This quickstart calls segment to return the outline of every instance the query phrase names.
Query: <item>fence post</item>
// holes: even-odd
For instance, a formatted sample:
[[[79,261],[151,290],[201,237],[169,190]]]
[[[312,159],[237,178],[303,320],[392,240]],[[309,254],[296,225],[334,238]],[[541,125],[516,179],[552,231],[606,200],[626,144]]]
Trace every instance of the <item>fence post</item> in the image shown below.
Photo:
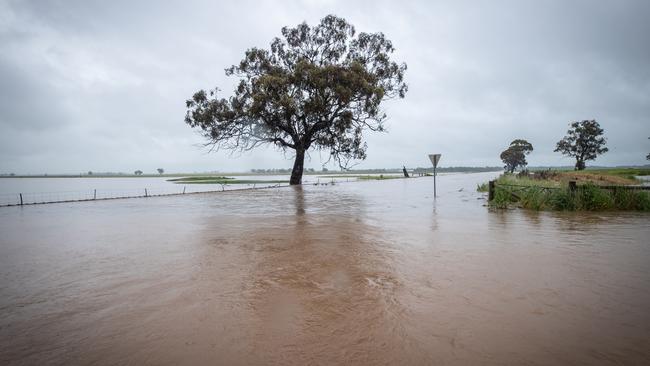
[[[577,189],[577,185],[576,181],[569,181],[569,189],[571,193],[575,193],[576,189]]]
[[[186,186],[184,186],[183,189],[183,194],[185,194],[186,190]]]
[[[494,199],[495,191],[495,183],[492,179],[488,184],[489,184],[489,188],[488,201],[492,201]]]
[[[93,199],[96,200],[96,189],[94,189],[94,195]]]
[[[23,203],[23,198],[22,193],[19,193],[20,199],[20,204],[22,207]]]
[[[148,197],[148,192],[146,187],[145,190],[145,197]]]

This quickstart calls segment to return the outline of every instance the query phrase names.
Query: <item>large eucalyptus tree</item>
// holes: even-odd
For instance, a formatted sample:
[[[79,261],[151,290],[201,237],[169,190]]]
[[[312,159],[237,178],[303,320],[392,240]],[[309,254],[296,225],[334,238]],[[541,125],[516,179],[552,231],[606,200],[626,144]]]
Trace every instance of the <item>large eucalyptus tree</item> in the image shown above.
[[[382,33],[356,33],[354,27],[342,18],[330,14],[313,27],[303,23],[294,28],[282,27],[282,38],[274,38],[269,49],[254,48],[248,49],[240,63],[226,69],[226,75],[240,78],[232,96],[226,99],[218,96],[219,88],[208,91],[200,90],[188,101],[185,122],[194,128],[199,128],[209,146],[238,151],[249,150],[261,145],[271,144],[284,151],[293,150],[295,159],[289,184],[301,184],[306,151],[312,149],[325,151],[343,167],[352,160],[365,159],[367,146],[363,139],[363,131],[383,131],[386,115],[381,106],[383,101],[397,97],[403,98],[408,89],[403,79],[407,64],[392,61],[393,45]]]
[[[570,123],[570,128],[567,132],[567,135],[556,144],[555,152],[560,152],[565,155],[576,159],[575,170],[584,170],[586,166],[586,161],[595,160],[597,156],[605,153],[609,150],[606,146],[606,138],[603,137],[604,131],[596,120],[585,120],[581,121],[575,121]]]

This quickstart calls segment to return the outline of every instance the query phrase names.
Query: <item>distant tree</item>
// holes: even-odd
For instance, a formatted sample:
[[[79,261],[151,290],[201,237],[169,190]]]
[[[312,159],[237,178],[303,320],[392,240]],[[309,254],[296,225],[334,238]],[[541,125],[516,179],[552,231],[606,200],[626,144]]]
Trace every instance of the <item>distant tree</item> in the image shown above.
[[[133,174],[137,175],[141,175],[144,173],[140,170],[137,170],[133,172],[135,173]]]
[[[599,123],[594,120],[584,120],[579,122],[577,121],[572,122],[566,136],[556,144],[555,152],[560,152],[565,155],[576,159],[575,170],[583,170],[586,166],[586,161],[593,160],[599,155],[606,153],[609,149],[605,146],[606,140],[603,136],[604,130],[600,127]]]
[[[504,168],[507,172],[512,173],[519,167],[525,167],[527,164],[526,155],[530,154],[533,150],[533,146],[528,141],[521,139],[517,139],[512,141],[509,147],[501,153],[500,157],[504,164]]]
[[[343,166],[356,159],[366,159],[366,146],[362,138],[364,130],[384,131],[383,122],[388,118],[380,107],[383,100],[406,96],[407,86],[404,82],[405,65],[392,61],[393,45],[382,33],[359,33],[344,19],[329,14],[315,27],[303,23],[294,28],[282,27],[282,38],[274,38],[269,50],[256,48],[248,49],[242,61],[226,70],[226,75],[240,78],[233,96],[227,99],[217,97],[218,88],[208,92],[200,90],[188,101],[185,122],[194,128],[200,128],[210,147],[246,151],[261,145],[271,144],[283,151],[293,150],[295,158],[289,184],[301,184],[305,154],[310,148],[327,151],[333,159]]]
[[[164,173],[164,169],[162,168],[157,168],[157,172],[161,175]]]
[[[87,175],[88,174],[89,175],[93,175],[93,172],[92,171],[88,171]]]
[[[322,171],[323,172],[328,172],[328,168],[327,168],[323,166]]]

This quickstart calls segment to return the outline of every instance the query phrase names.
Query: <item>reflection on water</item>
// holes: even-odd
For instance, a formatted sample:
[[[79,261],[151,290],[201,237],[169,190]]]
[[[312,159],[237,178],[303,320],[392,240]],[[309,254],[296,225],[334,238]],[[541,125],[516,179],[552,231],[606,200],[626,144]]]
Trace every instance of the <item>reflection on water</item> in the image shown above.
[[[650,362],[650,274],[650,215],[635,213],[543,213],[523,211],[489,211],[474,187],[489,178],[488,174],[439,176],[437,200],[433,201],[431,178],[300,187],[263,191],[29,207],[0,209],[0,364],[297,364],[642,364]]]

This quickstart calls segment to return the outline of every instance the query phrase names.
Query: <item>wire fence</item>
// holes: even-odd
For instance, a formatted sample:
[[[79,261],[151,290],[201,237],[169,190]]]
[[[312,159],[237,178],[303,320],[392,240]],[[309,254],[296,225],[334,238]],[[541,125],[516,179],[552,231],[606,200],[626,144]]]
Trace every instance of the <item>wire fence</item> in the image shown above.
[[[174,185],[162,187],[119,189],[91,189],[71,191],[37,192],[7,193],[0,193],[0,207],[44,204],[70,202],[76,202],[119,199],[182,195],[187,194],[212,193],[230,191],[236,191],[288,187],[289,183],[272,183],[261,181],[259,183],[209,184]],[[339,183],[359,182],[359,176],[351,177],[311,177],[303,180],[303,185],[331,185]]]
[[[139,198],[180,195],[189,194],[210,193],[231,191],[286,187],[289,184],[269,183],[265,183],[240,184],[221,184],[217,185],[194,187],[183,186],[177,187],[160,187],[136,189],[96,189],[72,191],[41,192],[9,193],[0,194],[0,207],[69,202],[73,202],[133,198]]]
[[[496,188],[504,187],[508,193],[518,198],[518,193],[529,189],[542,190],[547,192],[566,188],[561,187],[548,187],[532,185],[518,185],[498,183],[494,180],[488,182],[488,200],[491,201],[494,199]],[[644,185],[597,185],[596,187],[600,189],[607,190],[650,190],[650,186]],[[585,187],[581,185],[578,185],[576,181],[568,181],[568,189],[572,192]]]

